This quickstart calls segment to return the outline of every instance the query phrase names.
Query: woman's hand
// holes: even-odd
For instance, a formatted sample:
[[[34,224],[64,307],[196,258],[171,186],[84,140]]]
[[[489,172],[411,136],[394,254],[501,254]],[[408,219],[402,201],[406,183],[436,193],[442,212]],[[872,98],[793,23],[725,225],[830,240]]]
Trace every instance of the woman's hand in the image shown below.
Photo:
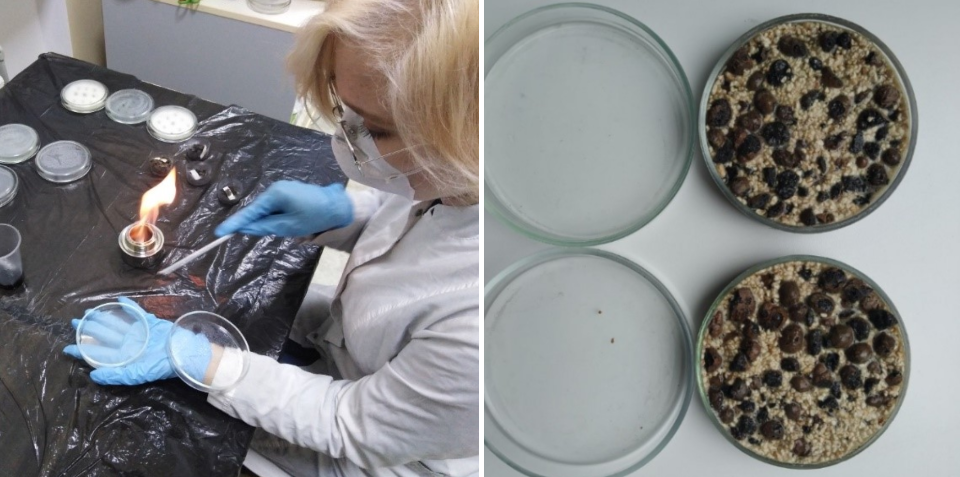
[[[216,228],[215,235],[222,236],[236,232],[257,236],[272,235],[287,237],[304,236],[346,226],[353,222],[353,205],[341,184],[320,186],[291,181],[280,181],[273,184],[249,205],[227,219]]]
[[[205,337],[183,329],[174,329],[173,323],[146,312],[133,301],[125,297],[119,297],[118,302],[137,308],[147,319],[149,331],[146,348],[141,356],[132,362],[120,367],[108,368],[104,367],[93,370],[90,374],[91,380],[102,385],[137,385],[159,380],[176,377],[166,346],[171,331],[178,334],[176,341],[181,350],[179,354],[185,373],[202,378],[207,375],[212,356],[211,344]],[[84,351],[94,360],[111,361],[119,353],[125,352],[124,343],[143,343],[142,328],[130,326],[121,319],[107,315],[98,320],[95,327],[85,328],[86,332],[106,346],[92,345],[85,345]],[[64,353],[78,359],[84,359],[75,343],[64,348]],[[70,322],[74,329],[78,327],[80,320],[74,319]]]

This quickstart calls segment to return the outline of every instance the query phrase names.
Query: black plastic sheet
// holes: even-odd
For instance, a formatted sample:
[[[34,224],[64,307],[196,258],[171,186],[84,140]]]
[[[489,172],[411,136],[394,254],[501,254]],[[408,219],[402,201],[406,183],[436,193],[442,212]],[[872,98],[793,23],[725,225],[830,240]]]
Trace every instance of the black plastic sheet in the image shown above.
[[[102,387],[89,380],[89,366],[62,354],[62,348],[76,339],[68,320],[81,316],[86,309],[127,295],[161,318],[174,319],[189,311],[208,310],[229,318],[244,333],[253,352],[277,357],[307,288],[320,251],[317,246],[290,239],[238,236],[167,278],[124,264],[117,244],[120,230],[137,219],[141,194],[161,181],[149,173],[147,161],[158,154],[174,158],[180,174],[175,203],[160,210],[158,225],[166,237],[164,266],[213,240],[214,227],[276,180],[292,179],[321,184],[345,181],[331,154],[328,136],[263,117],[236,106],[226,107],[143,82],[134,77],[58,55],[47,53],[0,90],[0,124],[25,123],[38,131],[42,145],[67,138],[84,144],[92,151],[94,166],[86,177],[66,185],[51,184],[37,175],[32,161],[10,167],[20,176],[20,191],[12,203],[0,209],[0,223],[14,224],[23,236],[24,285],[17,289],[0,292],[0,476],[110,476],[114,475],[163,476],[236,476],[254,430],[205,403],[206,396],[175,379],[137,387]],[[190,108],[201,122],[196,136],[209,140],[213,157],[207,160],[218,177],[206,187],[190,187],[183,179],[183,144],[167,144],[150,137],[144,126],[115,124],[102,111],[84,116],[67,111],[60,105],[59,92],[66,83],[83,78],[97,79],[113,91],[135,87],[151,94],[157,106],[175,104]],[[218,202],[214,185],[226,178],[238,180],[247,196],[236,206],[227,209]]]

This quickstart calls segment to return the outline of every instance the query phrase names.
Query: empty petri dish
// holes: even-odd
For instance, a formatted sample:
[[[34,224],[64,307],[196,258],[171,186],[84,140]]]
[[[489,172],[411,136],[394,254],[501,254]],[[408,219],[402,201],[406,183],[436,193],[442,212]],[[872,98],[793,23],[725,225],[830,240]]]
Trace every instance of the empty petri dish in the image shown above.
[[[185,314],[176,321],[167,341],[167,350],[175,371],[181,379],[193,388],[206,392],[224,391],[233,387],[246,373],[249,366],[249,347],[242,333],[230,322],[223,317],[214,313],[198,311]]]
[[[268,14],[278,14],[283,13],[288,10],[293,0],[247,0],[247,4],[250,9],[259,13]]]
[[[179,106],[163,106],[156,109],[152,112],[147,120],[147,128],[149,133],[156,139],[166,142],[180,142],[190,138],[195,132],[197,128],[197,118],[190,110]]]
[[[15,198],[18,190],[18,175],[11,169],[4,166],[0,166],[0,207],[7,205]]]
[[[561,249],[530,256],[506,269],[485,287],[485,389],[484,394],[485,446],[512,467],[530,476],[597,477],[626,475],[652,459],[670,440],[684,417],[692,391],[692,348],[690,332],[682,311],[665,287],[649,272],[620,256],[593,249]]]
[[[38,174],[48,181],[58,183],[68,183],[83,177],[88,173],[92,166],[91,153],[86,147],[79,143],[74,141],[63,140],[48,144],[37,153],[36,166]]]
[[[15,164],[25,162],[34,156],[39,148],[40,143],[38,135],[34,129],[26,125],[14,123],[0,126],[0,163],[9,164]]]
[[[145,92],[135,89],[124,89],[111,94],[107,100],[105,108],[108,117],[116,122],[124,124],[137,124],[146,120],[152,111],[154,106],[153,98]]]
[[[72,82],[65,86],[61,91],[61,101],[64,107],[71,111],[79,113],[91,113],[104,108],[109,92],[105,85],[97,81],[88,79],[83,79]]]
[[[561,4],[536,9],[509,22],[485,42],[485,104],[487,121],[485,139],[485,208],[512,228],[537,240],[560,245],[592,245],[608,242],[635,232],[659,214],[676,194],[690,166],[696,134],[693,100],[685,74],[671,51],[652,30],[627,15],[605,7],[583,4]]]
[[[76,330],[76,341],[79,352],[85,361],[94,368],[107,367],[119,367],[130,363],[142,355],[147,346],[150,331],[146,317],[136,307],[115,302],[98,306],[88,311],[81,320]]]

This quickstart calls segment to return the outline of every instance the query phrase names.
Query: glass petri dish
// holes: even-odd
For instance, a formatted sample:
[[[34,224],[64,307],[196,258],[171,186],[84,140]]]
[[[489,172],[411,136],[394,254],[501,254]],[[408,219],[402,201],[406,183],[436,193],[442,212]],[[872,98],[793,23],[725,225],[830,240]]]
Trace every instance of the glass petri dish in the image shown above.
[[[0,207],[7,205],[17,196],[19,182],[17,174],[11,169],[4,166],[0,166]]]
[[[147,121],[147,128],[149,133],[155,138],[161,141],[174,143],[183,141],[193,136],[197,128],[197,118],[190,110],[179,106],[162,106],[153,110]]]
[[[136,307],[116,302],[104,304],[87,311],[76,328],[76,341],[79,352],[85,361],[94,368],[123,366],[132,362],[142,355],[148,345],[150,329],[146,318]]]
[[[72,112],[81,113],[91,113],[104,108],[109,92],[105,85],[97,81],[88,79],[83,79],[72,82],[65,86],[61,91],[61,101],[64,107]]]
[[[917,140],[918,130],[918,114],[914,91],[903,67],[894,54],[880,39],[859,25],[846,20],[828,15],[807,13],[789,15],[775,18],[756,26],[737,39],[723,54],[711,72],[702,95],[697,119],[700,148],[709,173],[725,197],[742,213],[749,217],[775,229],[797,233],[820,233],[835,230],[857,222],[877,210],[892,194],[903,179],[912,160]],[[873,43],[882,54],[891,67],[901,88],[906,94],[905,102],[909,111],[909,141],[896,174],[885,188],[873,198],[868,206],[847,218],[829,223],[821,223],[811,226],[797,226],[786,224],[763,215],[744,204],[732,192],[718,172],[712,156],[706,129],[706,116],[710,101],[711,91],[726,64],[733,54],[757,35],[767,30],[784,24],[805,22],[823,23],[844,30],[855,32]],[[846,150],[846,141],[841,149]]]
[[[689,168],[695,143],[694,106],[686,75],[668,47],[651,29],[625,14],[605,7],[585,4],[559,4],[536,9],[510,21],[485,42],[485,209],[512,228],[532,238],[557,245],[593,245],[608,242],[631,234],[655,218],[675,196]]]
[[[484,394],[485,446],[513,468],[529,476],[596,477],[625,475],[649,462],[668,443],[684,417],[692,391],[692,345],[690,332],[682,311],[669,292],[652,274],[626,259],[607,252],[590,249],[561,249],[530,256],[506,269],[485,287],[485,387]]]
[[[105,108],[108,117],[114,121],[123,124],[137,124],[145,121],[153,110],[154,104],[153,98],[145,92],[135,89],[124,89],[111,94],[107,100]]]
[[[91,152],[83,145],[74,141],[65,140],[51,143],[41,149],[36,156],[36,168],[39,175],[50,182],[59,183],[68,183],[84,177],[92,167]]]
[[[34,129],[26,125],[14,123],[0,126],[0,163],[7,164],[16,164],[24,162],[28,160],[34,156],[39,148],[40,142],[38,135]]]
[[[268,14],[278,14],[283,13],[288,10],[293,0],[247,0],[247,4],[250,9],[259,13]]]
[[[695,375],[699,395],[709,419],[726,439],[738,449],[748,455],[763,462],[776,466],[794,469],[815,469],[831,466],[849,460],[870,446],[887,430],[897,414],[906,396],[910,372],[910,348],[907,333],[901,315],[888,296],[876,282],[860,271],[842,262],[825,257],[806,255],[791,255],[762,262],[746,270],[730,282],[717,297],[710,307],[703,321],[697,337]],[[705,351],[705,342],[708,338],[709,326],[713,316],[725,302],[726,298],[734,288],[739,288],[744,280],[766,269],[791,262],[812,262],[841,269],[851,278],[860,279],[877,294],[889,310],[897,319],[898,333],[901,339],[904,358],[904,365],[902,371],[902,381],[897,402],[887,416],[881,428],[855,449],[839,458],[831,459],[813,463],[794,463],[781,461],[756,453],[731,436],[726,424],[722,423],[710,404],[708,390],[703,382],[704,365],[702,357]],[[807,344],[804,342],[802,354],[794,354],[800,358],[802,368],[806,368],[803,362]],[[785,371],[782,386],[791,386]],[[771,301],[776,294],[772,292],[766,299]],[[829,352],[825,346],[820,358]],[[820,360],[807,356],[813,363]],[[756,303],[758,308],[762,301],[757,298]],[[818,279],[815,275],[812,280],[815,284]],[[762,355],[757,358],[758,362],[764,359]],[[845,386],[842,391],[846,394],[848,390]],[[836,315],[841,307],[837,305]],[[769,342],[765,349],[771,349]],[[841,305],[841,300],[837,299],[837,304]],[[825,388],[819,392],[827,392]],[[873,340],[869,337],[867,343]]]
[[[167,350],[175,371],[182,380],[193,388],[206,392],[217,392],[232,388],[246,373],[249,366],[249,347],[245,338],[236,326],[221,316],[210,312],[198,311],[185,314],[176,321],[167,341]],[[196,368],[194,364],[197,360],[192,358],[198,353],[206,354],[203,348],[212,344],[219,348],[214,354],[214,360],[221,356],[214,381],[205,384],[206,368]]]

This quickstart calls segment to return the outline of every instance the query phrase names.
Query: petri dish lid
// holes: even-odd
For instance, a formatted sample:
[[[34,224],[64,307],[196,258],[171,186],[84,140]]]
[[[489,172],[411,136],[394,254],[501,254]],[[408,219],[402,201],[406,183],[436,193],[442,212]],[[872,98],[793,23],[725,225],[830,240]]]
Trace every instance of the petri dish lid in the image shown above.
[[[246,373],[249,366],[249,347],[245,338],[236,326],[221,316],[211,312],[198,311],[185,314],[176,320],[167,341],[167,348],[174,370],[182,380],[193,388],[206,392],[224,391],[233,387]],[[211,357],[209,349],[210,344],[218,346],[221,350],[217,369],[214,373],[215,377],[212,382],[205,383],[206,366],[197,366],[198,361],[203,362]]]
[[[592,245],[608,242],[635,232],[659,214],[676,194],[690,166],[696,137],[694,104],[686,76],[672,52],[654,32],[630,16],[605,7],[583,4],[560,4],[533,10],[509,22],[485,42],[485,104],[487,120],[485,138],[485,207],[506,224],[532,238],[559,245]]]
[[[134,361],[145,351],[149,340],[149,326],[146,318],[136,307],[116,302],[104,304],[87,311],[76,328],[76,341],[79,352],[85,361],[93,367],[119,367]]]
[[[40,143],[38,135],[34,129],[26,125],[14,123],[0,126],[0,163],[9,164],[15,164],[24,162],[30,159],[36,153],[39,148]]]
[[[39,175],[50,182],[59,183],[68,183],[83,177],[88,173],[92,166],[91,153],[86,147],[75,141],[64,140],[51,143],[43,147],[36,156],[36,167]]]
[[[593,249],[561,249],[530,256],[511,266],[485,286],[485,392],[485,446],[513,468],[530,476],[599,477],[627,474],[648,462],[668,443],[684,417],[692,391],[692,338],[682,311],[665,287],[648,271],[617,255]]]
[[[163,106],[154,110],[149,116],[147,120],[147,128],[149,133],[156,139],[166,142],[180,142],[189,138],[194,134],[197,128],[197,118],[190,110],[179,106]]]
[[[0,207],[7,205],[15,198],[18,190],[18,175],[11,169],[4,166],[0,166]]]
[[[61,101],[64,107],[71,111],[79,113],[91,113],[104,108],[109,92],[106,86],[97,81],[88,79],[81,79],[68,84],[61,91]]]
[[[116,122],[124,124],[137,124],[146,120],[152,111],[154,106],[153,98],[145,92],[135,89],[124,89],[111,94],[107,100],[105,108],[108,117]]]

